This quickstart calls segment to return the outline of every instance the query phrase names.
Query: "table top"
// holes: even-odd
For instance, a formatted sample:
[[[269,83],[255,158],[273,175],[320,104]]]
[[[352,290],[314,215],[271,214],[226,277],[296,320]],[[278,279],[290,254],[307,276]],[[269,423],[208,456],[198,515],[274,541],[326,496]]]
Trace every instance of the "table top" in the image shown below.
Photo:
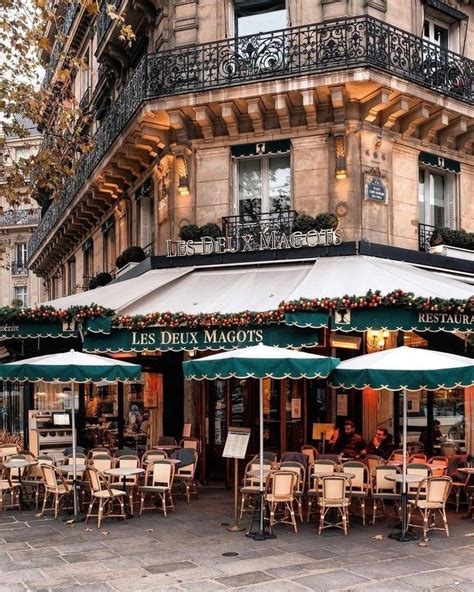
[[[346,472],[340,472],[336,471],[332,473],[320,473],[312,474],[310,478],[317,479],[325,477],[343,477],[348,479],[352,479],[356,476],[354,474]]]
[[[38,463],[37,461],[17,460],[14,460],[3,463],[3,466],[10,469],[19,469],[37,465]]]
[[[251,470],[246,472],[246,476],[251,477],[257,477],[257,479],[260,475],[260,470],[258,469],[256,470]],[[264,477],[269,476],[267,475],[275,469],[267,468],[269,467],[264,467],[263,471],[263,475]]]
[[[114,468],[108,469],[104,471],[107,475],[118,476],[123,476],[123,477],[141,474],[144,473],[144,469],[140,468],[126,467],[118,467]]]
[[[461,468],[457,469],[458,471],[463,472],[469,474],[474,474],[474,468],[472,467],[467,467],[465,468]]]
[[[177,445],[157,445],[159,446],[154,446],[153,449],[167,451],[173,451],[179,448],[181,448]]]
[[[76,472],[83,472],[87,469],[87,465],[85,464],[61,464],[56,467],[59,471],[66,473],[73,472],[75,466]]]
[[[418,483],[428,478],[428,475],[421,475],[407,474],[405,477],[405,481],[408,483]],[[399,473],[394,474],[386,474],[385,477],[387,480],[397,482],[403,482],[403,475]]]

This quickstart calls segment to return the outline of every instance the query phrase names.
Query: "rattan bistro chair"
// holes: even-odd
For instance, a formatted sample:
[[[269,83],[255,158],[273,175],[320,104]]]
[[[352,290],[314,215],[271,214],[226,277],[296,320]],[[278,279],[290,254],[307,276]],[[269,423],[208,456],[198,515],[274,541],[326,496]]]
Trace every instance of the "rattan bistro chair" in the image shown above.
[[[306,473],[305,466],[295,461],[284,461],[280,463],[280,469],[282,470],[294,472],[297,476],[297,481],[295,487],[294,497],[298,507],[298,511],[301,522],[303,523],[303,499],[306,481]]]
[[[259,483],[259,476],[255,476],[249,475],[249,472],[255,473],[258,472],[260,467],[258,459],[256,460],[252,460],[248,462],[244,472],[243,485],[240,490],[241,497],[240,520],[245,512],[251,511],[255,508],[252,507],[250,502],[255,500],[255,499],[259,494],[260,490]],[[272,469],[272,462],[264,459],[263,462],[263,466],[264,474],[263,472],[264,481]]]
[[[369,477],[369,473],[367,465],[359,461],[347,461],[342,466],[345,472],[355,475],[351,481],[351,501],[354,499],[358,501],[360,505],[363,524],[365,527],[366,522],[365,501],[368,495],[370,488]]]
[[[61,472],[52,465],[46,464],[41,464],[41,468],[43,476],[45,492],[41,514],[42,517],[46,510],[47,500],[51,495],[53,499],[53,506],[49,509],[54,511],[54,517],[57,518],[60,504],[71,494],[72,489]]]
[[[139,481],[139,474],[126,477],[125,482],[125,491],[129,497],[130,512],[132,516],[134,512],[134,496],[138,489]],[[118,458],[116,462],[116,468],[140,468],[140,458],[136,455],[133,454],[129,455],[124,455]],[[113,483],[113,488],[120,490],[124,490],[123,479],[116,477],[116,479]]]
[[[91,489],[91,500],[85,521],[87,522],[91,516],[97,516],[98,520],[97,527],[100,528],[104,517],[119,517],[125,520],[126,518],[123,497],[126,496],[126,492],[118,489],[112,488],[105,476],[105,475],[92,466],[88,466],[87,471]],[[118,500],[121,510],[121,514],[113,514],[113,502]],[[91,513],[96,502],[98,502],[98,510],[97,514]]]
[[[326,459],[318,459],[308,467],[308,485],[306,495],[308,500],[307,521],[308,523],[310,520],[313,504],[313,500],[318,500],[318,495],[321,491],[322,486],[320,480],[320,476],[329,475],[334,473],[338,465],[335,461]]]
[[[331,476],[320,477],[321,489],[318,498],[318,502],[320,510],[319,535],[323,529],[331,527],[342,528],[347,536],[349,520],[349,510],[351,495],[351,482],[347,477],[335,474]],[[329,511],[336,511],[341,517],[341,521],[329,522],[326,518]]]
[[[441,477],[431,477],[423,481],[419,484],[418,491],[415,500],[409,503],[408,522],[409,526],[415,527],[423,529],[423,538],[426,539],[427,533],[431,530],[444,530],[449,538],[449,530],[446,513],[445,506],[450,493],[452,481],[450,477],[443,476]],[[416,511],[423,517],[423,526],[412,522],[412,517]],[[441,516],[443,523],[443,527],[436,527],[435,523],[436,513]]]
[[[372,495],[373,501],[373,516],[372,523],[374,526],[377,515],[377,509],[382,507],[384,516],[386,514],[385,503],[387,501],[393,501],[398,511],[398,505],[401,498],[400,494],[397,491],[397,482],[386,479],[386,476],[395,474],[399,472],[398,468],[393,465],[380,465],[375,467],[374,472],[374,482]]]
[[[188,448],[183,448],[177,450],[171,454],[171,458],[175,458],[181,462],[175,473],[175,482],[178,487],[183,484],[185,491],[188,505],[190,503],[191,495],[198,497],[198,490],[195,475],[198,459],[198,454],[194,449]]]
[[[20,497],[19,492],[20,484],[17,482],[12,482],[9,472],[5,469],[0,469],[0,511],[3,511],[4,507],[11,507],[18,508],[21,512]],[[10,504],[7,506],[5,506],[5,496],[8,494],[10,497]]]
[[[268,475],[265,486],[265,503],[269,510],[270,517],[269,524],[271,533],[274,525],[278,523],[292,524],[296,534],[298,532],[297,527],[294,510],[295,493],[298,477],[294,471],[284,470],[273,471]],[[277,513],[280,509],[280,514]]]
[[[169,457],[165,450],[147,450],[143,455],[141,460],[142,468],[147,469],[148,464],[161,460],[165,460]]]
[[[159,460],[148,464],[147,463],[145,477],[145,485],[139,488],[140,494],[140,506],[139,515],[141,516],[145,509],[157,509],[156,505],[145,507],[145,501],[147,494],[151,497],[158,496],[161,502],[161,508],[166,518],[167,514],[167,507],[171,507],[175,511],[172,495],[172,489],[175,472],[174,464],[168,460]]]

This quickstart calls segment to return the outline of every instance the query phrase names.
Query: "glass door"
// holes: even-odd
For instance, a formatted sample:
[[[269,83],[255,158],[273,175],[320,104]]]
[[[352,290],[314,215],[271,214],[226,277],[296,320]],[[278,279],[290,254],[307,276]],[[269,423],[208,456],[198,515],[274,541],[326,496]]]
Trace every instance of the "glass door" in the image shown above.
[[[207,475],[210,480],[225,480],[225,460],[222,455],[227,435],[228,417],[228,407],[227,403],[228,389],[228,381],[218,380],[209,382],[208,390],[206,420],[207,468]]]

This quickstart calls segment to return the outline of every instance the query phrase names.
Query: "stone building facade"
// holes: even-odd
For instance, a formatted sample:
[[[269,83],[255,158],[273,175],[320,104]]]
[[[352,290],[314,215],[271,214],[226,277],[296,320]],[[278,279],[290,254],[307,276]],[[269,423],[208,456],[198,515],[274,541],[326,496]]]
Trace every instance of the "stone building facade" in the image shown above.
[[[72,82],[77,103],[92,115],[93,152],[85,156],[73,178],[66,180],[61,202],[51,203],[30,242],[29,263],[34,272],[47,282],[49,300],[83,289],[89,278],[101,271],[114,272],[116,257],[129,245],[145,246],[148,253],[165,254],[168,239],[176,239],[185,224],[232,223],[231,217],[256,217],[289,210],[312,215],[330,211],[338,216],[344,241],[365,240],[380,244],[414,250],[425,249],[431,231],[438,226],[474,231],[473,84],[474,60],[474,5],[466,0],[144,0],[138,7],[127,0],[115,4],[137,37],[130,48],[120,40],[119,25],[107,16],[105,1],[95,17],[81,5],[66,4],[59,22],[66,41],[52,50],[44,83],[60,85],[57,73],[68,51],[78,52],[90,66],[75,75]]]
[[[3,181],[0,177],[0,307],[13,305],[20,306],[32,306],[44,300],[43,285],[43,280],[28,269],[28,241],[40,221],[40,210],[35,202],[27,203],[22,199],[28,195],[29,189],[25,187],[23,196],[19,196],[18,204],[9,204],[1,194],[1,185]],[[28,159],[37,149],[41,141],[41,136],[37,130],[33,128],[31,122],[27,122],[25,128],[28,133],[26,137],[5,136],[0,129],[0,156],[7,166],[13,161],[23,158]]]

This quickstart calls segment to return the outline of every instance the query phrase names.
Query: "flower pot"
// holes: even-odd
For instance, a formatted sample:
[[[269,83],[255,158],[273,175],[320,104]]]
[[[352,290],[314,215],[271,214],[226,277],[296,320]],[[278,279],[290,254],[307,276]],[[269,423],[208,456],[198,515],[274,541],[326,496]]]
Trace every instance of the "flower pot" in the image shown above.
[[[139,264],[136,262],[130,262],[116,272],[116,277],[122,276],[133,268]]]
[[[429,253],[434,254],[471,261],[474,261],[474,251],[448,245],[443,244],[429,247]]]

